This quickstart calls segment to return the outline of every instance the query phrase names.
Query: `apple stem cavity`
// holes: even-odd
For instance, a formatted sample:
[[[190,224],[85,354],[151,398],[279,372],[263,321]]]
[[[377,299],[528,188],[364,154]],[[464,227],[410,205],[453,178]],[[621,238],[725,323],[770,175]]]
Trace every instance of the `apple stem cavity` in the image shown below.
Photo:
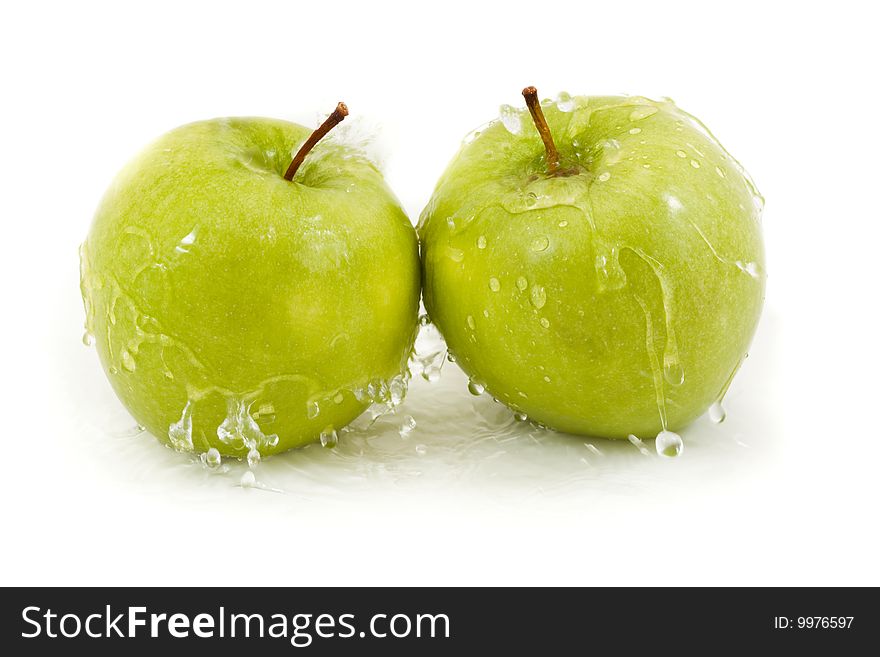
[[[348,109],[345,103],[340,101],[334,110],[322,124],[312,133],[295,154],[283,177],[288,181],[292,181],[297,171],[313,147],[333,128],[342,121],[349,113]]]
[[[533,86],[529,86],[523,89],[522,94],[525,100],[533,121],[545,147],[548,173],[554,174],[559,170],[560,164],[560,160],[559,153],[554,142],[539,101],[537,89]]]

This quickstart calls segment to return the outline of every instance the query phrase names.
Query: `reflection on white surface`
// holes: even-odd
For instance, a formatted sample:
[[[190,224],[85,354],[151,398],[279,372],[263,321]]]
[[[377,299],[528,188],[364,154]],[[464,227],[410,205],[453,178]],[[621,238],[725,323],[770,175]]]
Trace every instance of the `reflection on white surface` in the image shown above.
[[[338,432],[338,441],[329,440],[254,462],[187,455],[165,447],[138,428],[101,379],[101,372],[93,353],[87,353],[82,366],[90,371],[87,384],[70,389],[81,420],[90,426],[82,433],[83,447],[129,479],[146,487],[177,487],[196,498],[220,495],[283,494],[292,501],[337,504],[400,493],[438,501],[461,493],[491,504],[512,505],[586,501],[609,496],[635,496],[696,483],[708,484],[729,478],[748,477],[750,469],[759,467],[773,449],[762,437],[779,433],[768,429],[760,406],[752,407],[755,396],[746,394],[751,380],[760,379],[760,368],[743,367],[726,398],[727,418],[719,424],[717,408],[682,431],[684,446],[663,444],[659,455],[652,441],[604,440],[557,433],[518,419],[514,412],[474,389],[454,362],[445,361],[445,348],[430,324],[423,328],[416,348],[423,362],[413,373],[408,396],[395,412],[377,416],[369,410],[348,427]]]

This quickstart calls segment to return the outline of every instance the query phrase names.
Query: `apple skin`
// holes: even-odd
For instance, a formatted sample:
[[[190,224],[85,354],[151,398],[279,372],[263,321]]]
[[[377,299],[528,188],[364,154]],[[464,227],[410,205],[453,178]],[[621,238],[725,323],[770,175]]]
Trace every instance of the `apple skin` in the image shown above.
[[[527,111],[502,108],[502,118],[472,134],[446,169],[420,219],[425,306],[461,368],[500,401],[534,421],[564,432],[601,437],[651,436],[686,425],[722,397],[745,355],[758,321],[764,299],[765,271],[760,219],[762,200],[745,172],[700,123],[671,103],[636,97],[561,97],[558,103],[541,103],[561,157],[562,175],[548,176],[544,147]]]
[[[166,133],[122,170],[102,199],[81,252],[81,283],[89,330],[113,389],[137,421],[162,440],[184,450],[204,451],[213,447],[225,455],[269,454],[313,442],[325,429],[343,427],[360,414],[372,400],[402,395],[405,369],[417,327],[420,281],[417,238],[413,227],[373,163],[353,148],[326,137],[311,151],[292,182],[282,179],[293,153],[312,131],[297,124],[262,118],[230,118],[193,123]]]

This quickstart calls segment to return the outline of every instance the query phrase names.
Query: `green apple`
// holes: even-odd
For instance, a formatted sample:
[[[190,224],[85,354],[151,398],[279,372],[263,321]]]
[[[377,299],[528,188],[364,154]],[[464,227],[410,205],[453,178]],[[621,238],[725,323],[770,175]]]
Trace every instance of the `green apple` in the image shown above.
[[[352,421],[373,400],[398,402],[405,391],[405,369],[416,331],[420,284],[417,238],[414,229],[374,164],[355,148],[333,139],[316,142],[348,112],[342,104],[315,134],[301,125],[264,118],[224,118],[185,125],[162,136],[122,170],[102,199],[81,252],[81,283],[89,330],[113,388],[137,422],[177,449],[256,458],[317,440],[335,442],[335,430]]]
[[[764,297],[765,269],[760,223],[761,199],[745,172],[700,123],[669,101],[657,102],[641,97],[569,97],[539,103],[533,87],[525,90],[529,111],[502,107],[502,118],[471,134],[444,173],[420,219],[425,306],[459,364],[473,380],[472,391],[488,390],[495,398],[535,421],[561,431],[612,438],[663,434],[665,450],[670,433],[697,417],[722,396],[743,359],[758,322]]]

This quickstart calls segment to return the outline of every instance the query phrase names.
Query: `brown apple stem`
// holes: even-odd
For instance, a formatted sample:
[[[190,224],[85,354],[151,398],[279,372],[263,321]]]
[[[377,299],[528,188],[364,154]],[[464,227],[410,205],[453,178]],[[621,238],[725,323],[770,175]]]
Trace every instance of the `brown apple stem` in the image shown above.
[[[296,153],[286,171],[284,178],[289,181],[292,181],[296,173],[308,154],[312,149],[328,132],[345,118],[349,114],[347,106],[343,102],[339,102],[334,110],[329,116],[309,137],[303,144]]]
[[[560,161],[559,154],[554,142],[539,101],[537,90],[534,86],[530,86],[523,89],[522,93],[536,128],[545,146],[548,171],[551,174],[557,171],[560,165]]]

